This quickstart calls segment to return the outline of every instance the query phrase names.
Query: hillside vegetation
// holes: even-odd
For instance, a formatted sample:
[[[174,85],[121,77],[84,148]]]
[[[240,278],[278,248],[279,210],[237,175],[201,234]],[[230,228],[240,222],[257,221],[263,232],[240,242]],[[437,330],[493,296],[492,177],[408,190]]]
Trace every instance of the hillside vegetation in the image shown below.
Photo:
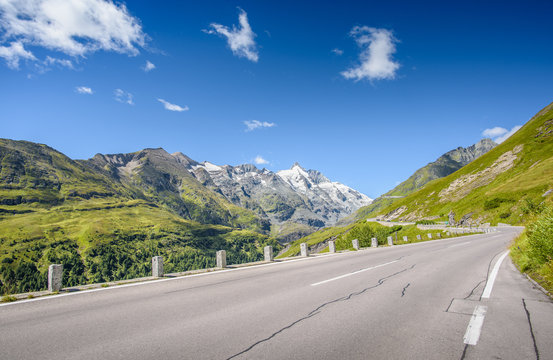
[[[447,177],[431,181],[421,189],[401,199],[397,199],[381,210],[379,214],[389,219],[400,220],[412,220],[425,218],[449,220],[448,215],[451,211],[456,223],[462,220],[466,223],[495,223],[525,224],[531,217],[532,209],[544,201],[551,201],[551,190],[553,186],[553,103],[538,113],[517,132],[504,142],[469,164]]]
[[[48,146],[27,142],[0,139],[0,294],[46,289],[46,269],[51,262],[64,264],[64,284],[68,286],[146,276],[151,272],[151,256],[164,255],[167,273],[214,266],[215,250],[227,249],[229,263],[247,262],[262,259],[262,247],[269,244],[278,250],[281,245],[264,233],[266,225],[250,211],[231,204],[220,195],[198,187],[193,178],[188,178],[156,160],[155,155],[164,156],[153,150],[138,154],[135,169],[127,179],[108,166],[99,170],[96,164],[72,160]]]

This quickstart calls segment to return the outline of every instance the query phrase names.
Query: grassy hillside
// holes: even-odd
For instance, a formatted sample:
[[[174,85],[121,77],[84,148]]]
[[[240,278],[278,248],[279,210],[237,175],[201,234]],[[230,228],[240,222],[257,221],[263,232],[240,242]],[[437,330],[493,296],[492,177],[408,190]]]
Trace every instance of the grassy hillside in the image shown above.
[[[431,181],[437,179],[442,178],[451,174],[486,153],[498,144],[487,138],[481,140],[477,143],[466,148],[459,147],[444,154],[434,161],[417,170],[409,178],[375,200],[369,205],[360,209],[351,216],[339,222],[342,225],[371,217],[389,206],[399,197],[404,197],[415,192]]]
[[[270,243],[279,251],[280,245],[268,236],[252,230],[262,231],[262,222],[249,211],[231,204],[219,195],[196,187],[194,181],[187,181],[160,162],[146,156],[143,163],[138,162],[132,181],[123,180],[110,168],[97,169],[84,162],[75,161],[47,146],[28,142],[0,139],[0,294],[45,289],[47,266],[52,263],[64,263],[64,283],[69,286],[88,283],[131,278],[149,275],[152,255],[162,255],[166,260],[166,272],[181,271],[214,266],[215,250],[227,249],[229,264],[262,259],[262,247]],[[177,204],[184,204],[184,211],[178,211]]]
[[[546,193],[553,188],[553,103],[542,110],[522,127],[519,131],[504,142],[476,160],[447,177],[432,181],[418,191],[403,198],[394,201],[379,212],[380,216],[388,214],[389,218],[406,220],[435,217],[445,220],[451,211],[455,213],[455,220],[459,221],[463,216],[469,217],[476,222],[523,224],[530,218],[534,208],[544,201],[551,201],[551,195]]]

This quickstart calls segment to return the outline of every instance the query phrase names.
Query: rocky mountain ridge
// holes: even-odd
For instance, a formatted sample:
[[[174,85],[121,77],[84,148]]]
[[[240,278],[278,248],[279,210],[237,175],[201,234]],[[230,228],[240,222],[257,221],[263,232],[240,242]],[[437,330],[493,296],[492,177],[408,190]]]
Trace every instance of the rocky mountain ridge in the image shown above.
[[[264,217],[268,218],[273,226],[274,234],[280,238],[287,237],[288,240],[299,235],[303,235],[321,227],[334,225],[338,220],[352,213],[362,206],[368,205],[372,200],[365,195],[347,186],[337,182],[332,182],[321,173],[315,170],[306,170],[296,163],[288,170],[283,170],[275,172],[265,169],[260,169],[250,164],[235,166],[226,165],[220,166],[207,162],[198,163],[180,153],[173,154],[195,177],[201,183],[212,190],[221,194],[228,200],[234,204],[251,210]]]

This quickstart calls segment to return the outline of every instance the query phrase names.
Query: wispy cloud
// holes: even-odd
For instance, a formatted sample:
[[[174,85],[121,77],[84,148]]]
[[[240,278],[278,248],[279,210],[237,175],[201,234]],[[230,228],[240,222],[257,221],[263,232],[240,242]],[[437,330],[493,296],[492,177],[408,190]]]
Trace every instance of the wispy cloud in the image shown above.
[[[29,51],[25,50],[21,42],[15,41],[17,42],[13,42],[8,46],[0,46],[0,57],[4,58],[7,63],[8,67],[15,69],[19,69],[19,61],[22,59],[32,60],[36,60],[35,56]]]
[[[119,102],[124,103],[131,105],[134,105],[133,99],[133,95],[132,94],[121,89],[115,89],[114,92],[115,100]]]
[[[146,63],[143,68],[144,71],[147,72],[148,72],[156,68],[156,66],[152,63],[150,61],[146,61]]]
[[[495,127],[486,129],[482,132],[482,136],[492,138],[492,140],[499,144],[503,142],[519,130],[522,126],[520,125],[516,125],[510,130],[508,130],[502,127]]]
[[[240,9],[239,18],[240,27],[238,28],[234,25],[230,28],[221,24],[213,23],[210,24],[211,30],[202,30],[209,34],[216,34],[225,37],[229,46],[235,56],[244,57],[254,62],[257,62],[259,58],[257,47],[254,39],[256,35],[252,30],[248,21],[247,14],[244,10]]]
[[[178,105],[170,103],[163,99],[158,99],[160,98],[156,99],[163,104],[165,109],[172,111],[181,112],[190,110],[189,109],[189,107],[187,106],[182,107]]]
[[[260,165],[270,164],[269,163],[269,161],[268,161],[261,156],[259,154],[254,160],[255,164]]]
[[[244,121],[244,123],[246,126],[246,131],[250,131],[254,130],[258,128],[262,128],[273,127],[277,125],[274,123],[267,122],[263,122],[256,120],[246,120],[248,121]]]
[[[34,54],[29,50],[24,49],[26,45],[38,46],[49,50],[63,53],[70,56],[84,56],[99,50],[110,51],[132,55],[138,54],[138,47],[144,46],[147,36],[143,31],[139,20],[130,15],[125,5],[121,3],[115,3],[109,0],[0,0],[0,33],[4,34],[0,40],[0,56],[6,60],[9,67],[17,69],[20,59],[36,60]],[[11,45],[6,46],[9,41]]]
[[[335,48],[330,51],[339,56],[343,55],[344,51],[340,49],[336,48]]]
[[[366,79],[371,80],[390,79],[394,79],[400,64],[392,59],[392,55],[395,53],[397,40],[390,30],[374,28],[365,26],[356,26],[351,30],[350,34],[355,40],[361,51],[359,58],[360,64],[340,73],[347,79],[352,79],[356,81]]]
[[[93,94],[93,90],[89,87],[83,86],[79,86],[75,88],[75,90],[76,92],[82,94]]]

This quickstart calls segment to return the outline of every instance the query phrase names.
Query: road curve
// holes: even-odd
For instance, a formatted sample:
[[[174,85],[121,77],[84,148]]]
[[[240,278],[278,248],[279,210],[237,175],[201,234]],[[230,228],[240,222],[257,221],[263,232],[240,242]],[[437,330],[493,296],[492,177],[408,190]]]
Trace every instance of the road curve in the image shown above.
[[[508,256],[500,263],[508,245],[520,229],[505,228],[496,233],[315,257],[300,260],[148,283],[137,286],[117,287],[69,296],[53,296],[41,301],[19,302],[0,307],[0,359],[340,359],[553,359],[553,303],[514,268]]]

